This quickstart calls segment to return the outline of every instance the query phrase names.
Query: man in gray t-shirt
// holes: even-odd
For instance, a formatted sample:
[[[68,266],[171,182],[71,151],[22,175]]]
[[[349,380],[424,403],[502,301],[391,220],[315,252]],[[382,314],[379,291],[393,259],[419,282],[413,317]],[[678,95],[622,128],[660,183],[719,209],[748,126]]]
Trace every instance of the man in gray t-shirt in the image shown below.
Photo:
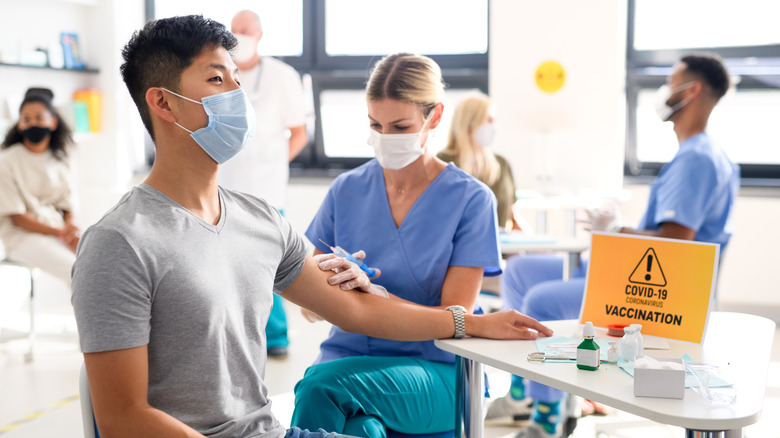
[[[97,425],[102,436],[121,437],[222,437],[303,438],[325,434],[284,428],[274,418],[263,381],[266,361],[265,328],[274,292],[345,330],[394,340],[426,340],[449,337],[456,333],[501,339],[530,339],[553,332],[534,320],[512,310],[483,316],[414,305],[392,296],[383,299],[356,265],[341,258],[327,260],[327,267],[339,270],[339,284],[329,285],[332,272],[321,269],[288,223],[263,200],[217,186],[218,166],[239,151],[253,135],[252,109],[239,85],[238,73],[229,53],[237,40],[220,24],[196,15],[154,20],[135,33],[123,50],[122,76],[156,147],[156,158],[149,176],[82,236],[72,274],[72,296]]]
[[[245,432],[281,434],[282,427],[271,414],[264,382],[266,341],[264,327],[269,317],[273,292],[279,293],[286,289],[301,272],[307,252],[304,241],[265,201],[235,192],[220,190],[220,218],[216,225],[209,224],[149,185],[141,185],[131,190],[102,220],[85,232],[81,249],[75,265],[73,304],[77,312],[82,350],[87,353],[147,346],[149,369],[149,403],[207,435],[241,436]],[[176,391],[175,388],[188,388],[186,392]]]

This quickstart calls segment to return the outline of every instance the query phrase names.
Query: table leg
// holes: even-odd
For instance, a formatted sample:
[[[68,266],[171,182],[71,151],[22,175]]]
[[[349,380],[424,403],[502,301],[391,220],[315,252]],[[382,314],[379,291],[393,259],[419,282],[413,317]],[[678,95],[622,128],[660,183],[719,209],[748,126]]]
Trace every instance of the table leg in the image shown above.
[[[705,431],[686,429],[686,438],[743,438],[742,429],[738,429],[722,431]]]
[[[467,438],[483,438],[484,422],[483,403],[485,390],[484,373],[484,365],[479,362],[456,355],[456,409],[455,438],[461,438],[465,428]]]
[[[544,209],[537,212],[536,223],[536,233],[542,235],[547,234],[547,213]]]
[[[455,434],[454,435],[455,438],[462,438],[463,424],[463,412],[465,411],[466,407],[464,403],[464,393],[467,388],[467,383],[466,374],[464,370],[466,360],[456,354],[455,358],[456,374],[456,387],[455,398],[456,418],[454,430]]]
[[[467,394],[468,396],[469,414],[466,420],[467,430],[467,438],[482,438],[484,430],[484,422],[483,403],[485,390],[484,383],[484,367],[482,363],[474,360],[467,360],[469,389]]]
[[[580,266],[581,260],[581,256],[579,252],[570,252],[563,258],[563,269],[562,278],[565,282],[570,279],[573,272]]]
[[[565,218],[566,226],[565,224],[566,232],[566,237],[570,238],[574,238],[576,234],[576,227],[577,223],[576,218],[576,209],[568,209],[565,214]]]

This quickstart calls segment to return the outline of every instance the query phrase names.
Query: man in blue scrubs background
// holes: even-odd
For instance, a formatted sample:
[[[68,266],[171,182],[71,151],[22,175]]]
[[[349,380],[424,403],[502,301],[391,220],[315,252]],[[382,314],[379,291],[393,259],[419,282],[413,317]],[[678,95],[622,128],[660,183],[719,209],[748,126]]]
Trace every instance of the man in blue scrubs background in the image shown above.
[[[658,91],[658,115],[664,121],[672,121],[680,147],[673,159],[663,167],[651,189],[646,212],[636,228],[620,225],[613,210],[589,210],[586,229],[717,243],[723,252],[732,234],[732,213],[739,187],[740,170],[712,140],[705,130],[712,110],[729,89],[729,75],[721,59],[714,54],[694,54],[683,57],[674,67],[665,84]],[[516,256],[508,260],[502,284],[503,307],[517,309],[540,321],[578,318],[584,292],[586,268],[574,273],[571,281],[560,281],[563,263],[562,258],[547,256]],[[527,412],[532,403],[531,422],[528,427],[521,430],[517,438],[562,436],[562,403],[565,393],[530,381],[527,391],[519,377],[513,376],[512,387],[507,395],[495,401],[488,410],[487,419]]]

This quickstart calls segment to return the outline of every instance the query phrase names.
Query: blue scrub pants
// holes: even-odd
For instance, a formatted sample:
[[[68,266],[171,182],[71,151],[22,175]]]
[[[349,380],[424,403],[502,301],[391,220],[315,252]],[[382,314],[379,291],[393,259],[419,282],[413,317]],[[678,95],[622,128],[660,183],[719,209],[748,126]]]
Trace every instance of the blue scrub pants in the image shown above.
[[[337,438],[344,437],[344,435],[340,435],[332,432],[328,432],[320,428],[317,432],[312,432],[308,430],[303,430],[297,427],[293,427],[286,430],[284,438]]]
[[[562,281],[563,265],[563,258],[556,255],[522,255],[509,258],[501,282],[501,291],[504,308],[517,310],[540,321],[577,319],[582,304],[587,266],[585,261],[573,272],[569,281]],[[565,392],[529,380],[526,386],[526,396],[542,402],[552,402],[562,400],[567,396]]]
[[[386,438],[388,429],[407,434],[427,434],[452,431],[455,421],[455,365],[405,357],[388,357],[358,356],[339,359],[311,366],[295,387],[295,408],[291,422],[292,426],[305,429],[320,428],[352,436],[375,438]]]
[[[269,318],[265,329],[267,341],[267,348],[278,347],[287,347],[289,344],[289,340],[287,334],[287,320],[285,310],[283,306],[284,299],[277,294],[273,294],[273,304]]]

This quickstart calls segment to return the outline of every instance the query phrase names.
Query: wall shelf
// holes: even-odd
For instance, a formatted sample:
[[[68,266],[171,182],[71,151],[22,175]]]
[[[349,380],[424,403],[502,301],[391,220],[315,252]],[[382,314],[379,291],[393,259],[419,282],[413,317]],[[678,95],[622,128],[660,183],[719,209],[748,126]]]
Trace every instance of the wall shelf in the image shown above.
[[[0,62],[0,67],[9,67],[44,70],[63,71],[82,73],[88,73],[92,74],[99,73],[99,70],[95,68],[73,69],[61,68],[57,68],[46,66],[41,66],[27,65],[11,63]]]

